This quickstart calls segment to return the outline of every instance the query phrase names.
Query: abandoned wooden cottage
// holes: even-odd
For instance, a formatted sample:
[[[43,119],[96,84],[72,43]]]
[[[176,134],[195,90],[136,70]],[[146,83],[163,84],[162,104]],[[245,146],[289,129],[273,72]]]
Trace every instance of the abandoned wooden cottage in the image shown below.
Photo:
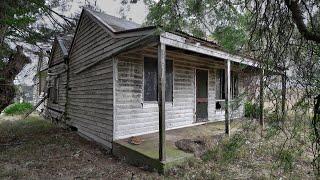
[[[53,84],[50,89],[50,98],[52,102],[48,104],[49,113],[58,112],[57,117],[63,113],[67,124],[77,129],[80,134],[101,144],[105,147],[114,151],[115,143],[119,140],[134,136],[159,132],[159,157],[160,162],[165,162],[165,131],[167,130],[192,126],[209,122],[222,121],[242,117],[244,109],[242,100],[236,101],[238,96],[243,95],[245,88],[244,79],[257,67],[257,63],[251,59],[227,53],[216,44],[181,32],[164,32],[153,26],[143,27],[138,24],[95,11],[83,9],[76,31],[68,52],[61,39],[57,38],[54,45],[49,67]],[[68,72],[54,69],[61,63]]]
[[[59,121],[64,120],[65,111],[67,94],[67,74],[68,52],[72,41],[73,35],[66,35],[64,36],[56,36],[53,43],[50,57],[48,63],[48,85],[47,83],[48,91],[48,99],[46,102],[45,112],[44,114],[47,118],[52,119]]]
[[[39,52],[39,58],[37,63],[37,67],[36,74],[33,78],[33,84],[33,105],[35,105],[36,106],[39,101],[44,97],[47,85],[46,84],[46,80],[48,68],[48,59],[43,57],[45,57],[45,55],[42,51],[40,54]],[[41,105],[37,107],[37,111],[41,112],[45,109],[46,103],[42,103]]]

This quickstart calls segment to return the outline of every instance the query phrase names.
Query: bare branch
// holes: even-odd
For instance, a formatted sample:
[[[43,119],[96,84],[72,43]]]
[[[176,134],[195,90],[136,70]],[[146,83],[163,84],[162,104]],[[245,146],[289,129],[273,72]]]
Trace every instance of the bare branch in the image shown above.
[[[285,0],[285,3],[288,8],[291,12],[292,14],[292,18],[296,25],[298,29],[302,36],[306,38],[308,40],[313,41],[317,43],[320,43],[320,34],[309,30],[308,29],[304,22],[304,21],[303,13],[299,6],[299,4],[297,0]]]

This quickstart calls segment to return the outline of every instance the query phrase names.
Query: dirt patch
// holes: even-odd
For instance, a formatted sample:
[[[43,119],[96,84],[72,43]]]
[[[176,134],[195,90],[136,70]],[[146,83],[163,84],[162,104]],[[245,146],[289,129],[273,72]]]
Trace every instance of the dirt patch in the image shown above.
[[[207,136],[199,137],[191,139],[182,139],[175,142],[175,146],[179,149],[186,152],[192,153],[196,156],[194,157],[200,157],[209,150],[213,147],[218,144],[218,142],[222,139],[222,135],[216,135],[214,136]]]

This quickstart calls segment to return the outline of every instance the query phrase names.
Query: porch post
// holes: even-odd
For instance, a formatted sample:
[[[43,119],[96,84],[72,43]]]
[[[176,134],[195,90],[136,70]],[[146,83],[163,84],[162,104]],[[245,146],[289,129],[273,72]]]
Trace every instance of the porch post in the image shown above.
[[[259,116],[260,124],[262,128],[263,130],[264,128],[264,116],[263,112],[264,108],[264,79],[263,81],[264,77],[264,69],[261,69],[260,78],[260,111]]]
[[[225,61],[225,133],[228,135],[230,135],[230,108],[231,92],[231,88],[230,90],[231,84],[231,63],[229,59]]]
[[[159,116],[159,160],[161,161],[165,161],[166,159],[165,146],[165,85],[166,81],[165,74],[166,74],[165,70],[166,64],[165,66],[166,49],[165,44],[161,43],[158,46],[158,96]]]

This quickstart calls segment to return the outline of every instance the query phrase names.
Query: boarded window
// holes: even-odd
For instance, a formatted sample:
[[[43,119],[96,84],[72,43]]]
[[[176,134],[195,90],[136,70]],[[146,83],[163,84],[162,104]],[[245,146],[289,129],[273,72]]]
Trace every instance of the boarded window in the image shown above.
[[[157,101],[158,97],[158,64],[157,59],[153,58],[147,58],[147,56],[144,60],[144,101]],[[165,98],[167,102],[172,102],[173,98],[173,64],[171,60],[167,60],[166,63],[166,98]]]

